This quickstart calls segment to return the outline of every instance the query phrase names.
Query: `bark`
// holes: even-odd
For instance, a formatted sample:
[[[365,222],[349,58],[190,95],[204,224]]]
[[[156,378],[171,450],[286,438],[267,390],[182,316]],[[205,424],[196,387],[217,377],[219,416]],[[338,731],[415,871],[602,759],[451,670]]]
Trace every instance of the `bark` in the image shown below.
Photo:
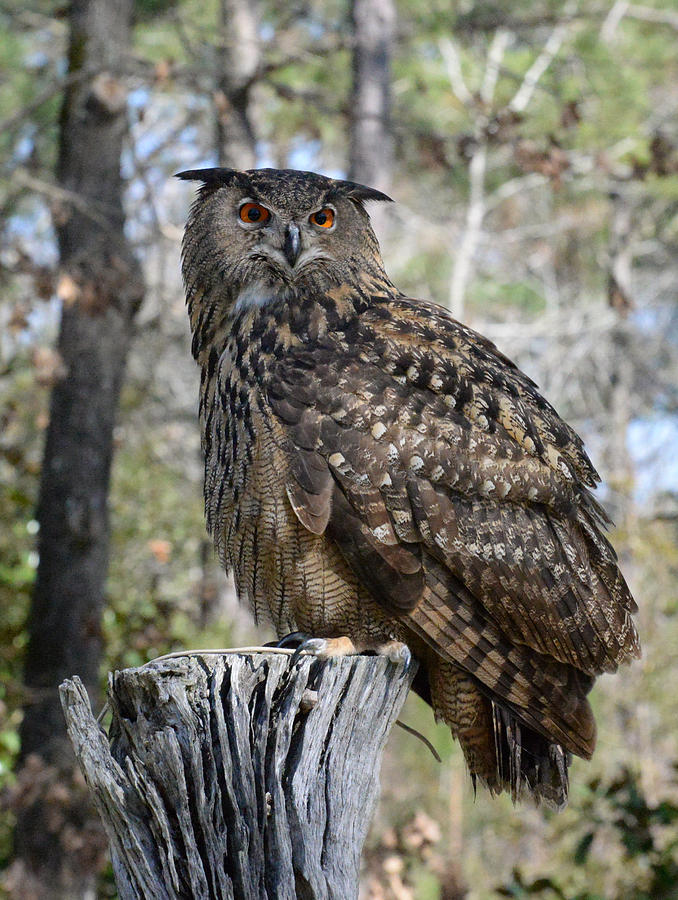
[[[378,778],[382,749],[407,693],[415,670],[407,673],[381,657],[353,657],[323,662],[305,657],[292,669],[288,653],[254,650],[167,660],[113,674],[109,682],[109,700],[112,711],[111,744],[93,719],[86,694],[77,678],[62,685],[62,699],[73,745],[108,833],[119,894],[122,900],[198,898],[349,900],[358,896],[360,854],[378,796]]]
[[[215,95],[217,151],[220,165],[240,169],[253,168],[256,163],[256,137],[251,106],[251,95],[260,63],[260,50],[258,12],[256,0],[220,0],[220,30],[221,38],[218,56],[217,88]]]
[[[70,11],[69,78],[62,108],[57,176],[65,198],[76,195],[78,203],[64,200],[54,207],[63,285],[67,284],[57,347],[67,375],[53,388],[37,515],[40,524],[39,563],[30,616],[25,675],[27,702],[21,730],[21,762],[45,773],[45,790],[19,810],[15,840],[16,870],[21,868],[35,897],[83,896],[92,885],[93,847],[76,848],[74,833],[86,828],[79,797],[66,798],[52,825],[40,818],[52,781],[71,779],[73,762],[59,706],[58,684],[76,669],[90,692],[96,695],[101,653],[100,623],[109,553],[108,497],[115,417],[135,313],[144,294],[140,268],[125,237],[120,158],[127,125],[126,90],[118,75],[119,63],[129,44],[132,0],[72,0]],[[67,823],[71,830],[69,847],[63,846]]]
[[[393,142],[391,120],[391,70],[396,18],[395,6],[392,0],[352,0],[351,11],[353,46],[352,66],[353,76],[350,119],[349,178],[387,192],[390,188],[393,160]]]

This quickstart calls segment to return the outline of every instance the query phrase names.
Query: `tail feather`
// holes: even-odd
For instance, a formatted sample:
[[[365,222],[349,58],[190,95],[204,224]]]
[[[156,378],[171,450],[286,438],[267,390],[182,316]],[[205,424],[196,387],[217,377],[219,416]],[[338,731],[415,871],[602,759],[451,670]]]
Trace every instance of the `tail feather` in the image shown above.
[[[507,705],[487,696],[475,678],[454,665],[430,656],[418,671],[426,676],[414,687],[431,705],[437,719],[445,722],[459,742],[474,784],[478,781],[494,794],[507,791],[515,802],[529,798],[559,810],[566,805],[568,793],[568,768],[571,756],[562,745],[531,728],[525,721],[521,721]],[[425,683],[428,690],[421,690]]]
[[[520,723],[510,711],[492,701],[492,713],[497,779],[499,790],[508,790],[514,802],[531,797],[537,802],[559,810],[567,804],[569,782],[568,769],[572,756],[559,744],[550,742],[544,737]]]

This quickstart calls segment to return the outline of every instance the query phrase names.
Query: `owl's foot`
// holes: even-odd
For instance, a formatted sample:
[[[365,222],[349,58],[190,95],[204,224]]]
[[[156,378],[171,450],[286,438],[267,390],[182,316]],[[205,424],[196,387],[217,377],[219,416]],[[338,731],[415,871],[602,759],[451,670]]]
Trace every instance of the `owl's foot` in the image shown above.
[[[405,643],[396,640],[392,640],[371,649],[376,655],[385,656],[393,663],[403,665],[403,675],[411,668],[413,658],[410,649]]]
[[[327,659],[346,656],[357,655],[360,651],[352,641],[346,635],[338,638],[316,638],[308,637],[300,643],[291,661],[291,666],[295,663],[301,654],[303,652],[321,659]]]
[[[366,642],[357,644],[346,636],[335,638],[316,638],[305,635],[300,632],[295,632],[286,636],[278,642],[278,646],[282,647],[296,644],[296,650],[292,657],[290,665],[294,665],[303,652],[321,659],[326,659],[351,655],[370,654],[384,656],[389,659],[392,663],[403,666],[403,675],[408,671],[412,663],[412,655],[406,644],[393,640],[380,644]]]

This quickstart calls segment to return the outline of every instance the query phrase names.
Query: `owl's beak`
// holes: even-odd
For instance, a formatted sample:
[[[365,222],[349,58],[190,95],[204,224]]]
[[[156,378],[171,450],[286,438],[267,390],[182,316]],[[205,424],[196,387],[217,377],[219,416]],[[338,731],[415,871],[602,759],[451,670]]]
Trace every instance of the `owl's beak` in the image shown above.
[[[294,223],[290,223],[286,229],[283,249],[285,257],[293,268],[300,254],[301,247],[300,231],[298,226]]]

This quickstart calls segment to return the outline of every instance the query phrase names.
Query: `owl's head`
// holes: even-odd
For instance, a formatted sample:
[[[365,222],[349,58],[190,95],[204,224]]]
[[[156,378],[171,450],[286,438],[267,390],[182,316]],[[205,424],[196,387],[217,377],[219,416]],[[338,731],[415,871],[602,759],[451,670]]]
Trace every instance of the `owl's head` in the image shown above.
[[[264,284],[281,293],[321,282],[326,286],[353,280],[366,271],[383,275],[383,268],[376,239],[363,204],[368,200],[389,201],[388,197],[379,191],[352,182],[334,179],[314,173],[291,170],[261,169],[244,171],[222,168],[183,171],[177,178],[202,181],[203,185],[191,210],[183,245],[183,273],[189,293],[192,285],[205,291],[219,284],[227,288],[233,302],[254,285]]]

